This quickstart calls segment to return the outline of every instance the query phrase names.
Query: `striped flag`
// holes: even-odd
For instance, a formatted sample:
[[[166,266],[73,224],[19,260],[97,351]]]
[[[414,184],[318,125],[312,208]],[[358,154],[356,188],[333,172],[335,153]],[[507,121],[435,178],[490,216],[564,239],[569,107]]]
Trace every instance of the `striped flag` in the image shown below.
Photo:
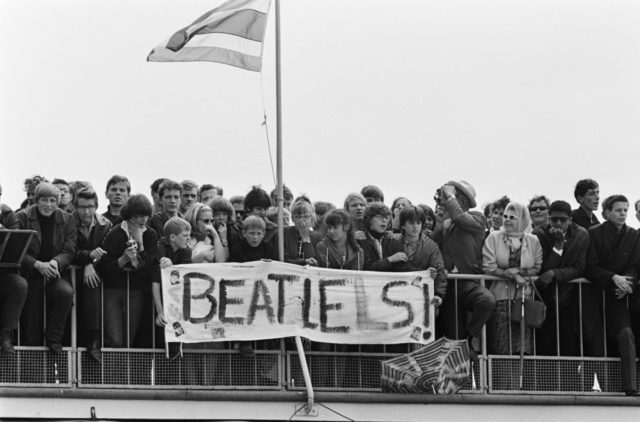
[[[253,71],[261,71],[263,42],[267,21],[267,15],[271,0],[229,0],[220,6],[206,13],[190,25],[176,32],[166,41],[152,50],[146,60],[159,62],[204,61],[216,62],[230,65]]]

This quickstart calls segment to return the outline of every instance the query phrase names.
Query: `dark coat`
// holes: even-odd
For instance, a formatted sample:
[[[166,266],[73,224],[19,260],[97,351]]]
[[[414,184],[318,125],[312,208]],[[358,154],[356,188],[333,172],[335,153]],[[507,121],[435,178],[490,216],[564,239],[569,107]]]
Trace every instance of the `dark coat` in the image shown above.
[[[71,215],[57,208],[53,214],[54,221],[53,238],[53,259],[58,262],[59,273],[62,273],[72,262],[75,255],[77,239],[77,229]],[[42,237],[41,227],[38,218],[37,205],[33,205],[15,214],[19,224],[20,229],[32,230],[36,231],[36,235],[32,239],[22,264],[27,278],[33,274],[34,266],[40,253]]]
[[[316,253],[315,248],[317,244],[321,239],[321,235],[316,232],[310,232],[310,242],[302,243],[302,251],[304,255],[304,259],[297,258],[299,233],[295,226],[284,227],[284,262],[300,265],[306,265],[305,259],[316,258]],[[277,238],[277,234],[274,241],[274,245],[278,245]]]
[[[79,217],[78,212],[74,210],[72,217],[78,229],[76,254],[72,263],[79,266],[85,266],[92,262],[90,255],[91,251],[102,246],[104,240],[112,227],[111,222],[105,217],[99,214],[95,214],[95,224],[90,234],[89,239],[85,237],[79,228],[81,223]]]

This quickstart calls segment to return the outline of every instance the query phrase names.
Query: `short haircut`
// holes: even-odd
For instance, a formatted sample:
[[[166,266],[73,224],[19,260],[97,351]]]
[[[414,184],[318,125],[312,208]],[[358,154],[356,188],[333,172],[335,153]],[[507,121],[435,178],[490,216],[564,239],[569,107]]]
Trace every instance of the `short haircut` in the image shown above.
[[[364,187],[363,187],[360,193],[366,198],[367,197],[377,198],[378,199],[382,202],[384,201],[384,195],[381,189],[378,187],[374,185],[368,185]]]
[[[34,191],[37,185],[43,182],[49,182],[48,179],[43,176],[37,175],[35,175],[30,178],[26,178],[23,183],[24,185],[24,191],[27,192]]]
[[[363,222],[364,227],[367,229],[369,228],[371,220],[376,216],[389,217],[392,215],[391,210],[385,205],[381,203],[374,202],[369,204],[366,208],[364,213]]]
[[[196,189],[197,191],[198,187],[197,183],[191,180],[185,180],[181,182],[182,190],[183,191],[185,191],[195,189]]]
[[[56,185],[60,184],[65,185],[69,187],[70,185],[66,180],[59,178],[54,178],[52,182],[51,183],[55,185]]]
[[[164,233],[167,238],[171,235],[178,235],[187,230],[189,231],[191,230],[191,226],[188,221],[178,216],[170,218],[165,224],[164,227]]]
[[[113,175],[108,181],[106,187],[106,192],[108,192],[111,185],[117,184],[120,183],[125,183],[128,195],[131,191],[131,185],[129,181],[126,177],[119,175]]]
[[[598,189],[599,187],[598,183],[592,179],[583,179],[578,181],[575,187],[574,192],[574,197],[578,202],[578,197],[585,196],[588,191],[592,189]]]
[[[76,207],[77,207],[78,199],[92,200],[93,199],[96,206],[98,206],[98,196],[96,192],[91,187],[88,187],[78,190],[74,196],[73,202]]]
[[[336,209],[336,206],[332,203],[324,201],[317,201],[312,205],[314,205],[314,209],[316,214],[316,216],[322,216],[331,211]]]
[[[292,192],[287,186],[283,184],[283,199],[288,200],[293,200],[294,197]],[[277,206],[277,188],[271,191],[270,196],[271,201],[274,206]]]
[[[493,210],[500,209],[504,210],[506,207],[511,201],[509,197],[505,195],[491,203],[491,209],[493,213]]]
[[[150,186],[151,192],[157,194],[160,186],[166,179],[167,178],[159,178],[155,180],[154,181]]]
[[[35,199],[36,203],[41,197],[56,197],[58,204],[61,197],[61,193],[60,189],[51,183],[45,182],[40,182],[35,188]]]
[[[612,195],[606,198],[604,202],[603,203],[603,210],[611,211],[613,208],[614,203],[619,202],[624,202],[628,204],[629,202],[627,198],[624,195],[618,194],[614,195]]]
[[[340,209],[336,209],[329,212],[325,218],[325,224],[328,226],[334,227],[338,226],[351,225],[351,218],[349,214],[344,210]]]
[[[301,197],[292,204],[291,209],[291,213],[292,219],[294,216],[307,214],[311,215],[311,226],[315,226],[317,219],[314,207],[308,200],[309,199],[305,197]]]
[[[250,192],[248,192],[244,199],[244,206],[247,212],[251,212],[251,210],[257,207],[268,209],[271,205],[271,200],[267,192],[262,189],[258,186],[253,186]]]
[[[244,196],[240,195],[235,195],[230,198],[229,201],[232,205],[235,204],[240,203],[244,204]]]
[[[361,193],[351,193],[345,198],[344,205],[344,210],[348,210],[348,207],[350,203],[357,199],[358,200],[362,201],[365,207],[367,203],[365,198],[364,197]]]
[[[124,220],[129,220],[136,216],[151,216],[153,210],[152,205],[148,198],[141,194],[135,194],[130,196],[123,208],[121,212],[121,215]]]
[[[567,214],[570,218],[572,214],[572,210],[571,206],[568,202],[561,200],[557,200],[553,202],[552,202],[549,207],[549,213],[555,212],[559,212]]]
[[[549,198],[544,195],[536,195],[529,201],[528,208],[532,208],[531,207],[534,202],[539,202],[543,201],[545,202],[547,207],[551,206],[550,205],[550,201]]]
[[[176,190],[180,192],[181,195],[183,188],[181,184],[173,180],[169,179],[165,179],[160,185],[158,189],[158,194],[161,199],[163,197],[165,192],[167,191]]]
[[[410,206],[403,209],[400,213],[399,220],[401,229],[405,224],[407,222],[420,222],[423,226],[426,221],[426,216],[424,212],[421,208],[414,206]]]
[[[408,198],[404,197],[397,197],[393,202],[391,208],[392,212],[395,209],[399,201],[403,199],[410,203],[408,204],[411,205],[412,205],[411,201]]]
[[[249,215],[249,216],[245,218],[242,224],[242,231],[245,232],[251,229],[258,229],[266,232],[266,225],[265,221],[261,218],[257,216],[253,215]]]
[[[223,197],[219,196],[209,201],[208,205],[209,205],[213,213],[219,212],[223,212],[227,214],[230,220],[235,219],[235,210],[233,206],[229,200]]]
[[[204,184],[200,186],[198,190],[198,194],[201,195],[202,193],[202,192],[214,189],[216,190],[216,192],[218,191],[216,187],[214,185],[210,184]]]

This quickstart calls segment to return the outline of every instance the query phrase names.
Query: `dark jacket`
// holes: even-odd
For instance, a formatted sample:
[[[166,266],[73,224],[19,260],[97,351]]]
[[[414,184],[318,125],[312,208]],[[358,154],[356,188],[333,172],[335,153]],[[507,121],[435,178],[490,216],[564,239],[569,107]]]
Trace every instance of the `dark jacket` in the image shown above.
[[[56,208],[53,214],[54,221],[53,236],[53,259],[58,262],[59,273],[62,273],[72,262],[75,255],[77,239],[77,233],[76,226],[70,214]],[[25,276],[30,277],[33,273],[35,264],[40,253],[42,237],[41,227],[38,218],[38,210],[35,204],[16,214],[20,229],[32,230],[36,231],[36,235],[32,239],[22,264],[25,271]]]
[[[446,229],[440,224],[434,233],[433,238],[439,246],[443,257],[445,268],[450,272],[455,266],[460,274],[482,274],[482,250],[485,240],[486,218],[482,213],[475,211],[463,211],[456,199],[452,198],[443,203],[451,219],[452,224]]]
[[[80,229],[81,222],[77,210],[72,213],[73,220],[78,229],[76,254],[72,263],[79,266],[85,266],[92,262],[90,255],[91,251],[102,246],[104,240],[112,227],[111,222],[105,217],[99,214],[95,214],[95,223],[87,239]]]
[[[593,227],[589,231],[590,243],[585,276],[596,286],[612,293],[615,289],[615,285],[611,277],[616,274],[633,277],[634,281],[638,279],[638,264],[640,260],[640,245],[638,232],[625,224],[621,229],[619,245],[612,244],[617,232],[613,223],[606,221],[601,224]]]
[[[316,258],[316,253],[315,248],[317,244],[321,239],[321,235],[316,232],[310,232],[310,242],[302,242],[302,251],[305,259],[298,258],[298,246],[299,232],[295,226],[284,227],[284,262],[300,265],[306,265],[306,259],[312,258]],[[274,245],[278,245],[278,237],[277,234],[274,241]]]
[[[144,248],[140,253],[140,264],[135,270],[129,262],[123,269],[119,267],[118,260],[123,254],[129,239],[127,233],[118,225],[113,228],[108,234],[103,243],[103,248],[108,252],[97,264],[97,269],[103,278],[105,288],[113,288],[126,289],[127,272],[130,276],[130,289],[142,289],[144,285],[150,283],[152,275],[157,274],[158,256],[157,250],[158,236],[153,229],[147,228],[143,233],[142,239]]]
[[[13,230],[19,228],[19,224],[17,218],[16,220],[15,214],[10,207],[4,204],[0,204],[0,228],[8,229]]]
[[[332,241],[331,241],[324,237],[316,246],[316,258],[318,262],[318,267],[325,268],[352,270],[363,270],[364,266],[364,255],[363,251],[359,246],[357,250],[355,250],[347,243],[347,255],[343,258],[337,251]]]
[[[599,221],[595,213],[592,213],[591,217],[587,215],[587,214],[582,207],[580,207],[572,211],[572,222],[588,230],[595,225],[599,224]]]
[[[554,241],[549,231],[549,226],[539,227],[533,232],[538,238],[542,247],[543,255],[543,261],[541,270],[541,274],[549,270],[554,270],[554,281],[558,286],[559,303],[563,305],[570,305],[572,297],[576,294],[576,286],[567,282],[583,276],[586,264],[586,259],[589,246],[589,236],[586,229],[572,222],[569,226],[565,235],[565,242],[561,256],[553,251]],[[552,284],[545,289],[554,288]]]
[[[243,239],[233,247],[230,252],[230,262],[237,262],[239,263],[257,261],[263,259],[277,260],[277,252],[271,243],[263,240],[257,247],[253,247],[244,239]]]

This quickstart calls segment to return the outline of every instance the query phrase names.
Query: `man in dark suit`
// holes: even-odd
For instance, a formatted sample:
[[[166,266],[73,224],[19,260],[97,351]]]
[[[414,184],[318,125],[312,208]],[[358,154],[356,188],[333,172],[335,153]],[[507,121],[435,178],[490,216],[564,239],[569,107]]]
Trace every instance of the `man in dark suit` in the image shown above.
[[[589,243],[589,236],[585,229],[572,222],[570,204],[564,201],[555,201],[549,207],[549,224],[538,228],[533,233],[539,238],[543,251],[543,262],[540,276],[537,283],[538,287],[547,307],[547,317],[542,327],[536,330],[536,353],[542,355],[555,355],[557,350],[556,335],[559,334],[560,353],[565,356],[579,356],[579,319],[578,286],[568,282],[583,275]],[[559,327],[556,333],[556,311],[555,302],[557,298],[558,304]]]
[[[597,288],[604,290],[607,334],[616,340],[621,358],[621,382],[623,391],[628,395],[637,395],[636,364],[636,339],[640,334],[640,288],[638,284],[638,266],[640,262],[640,246],[638,232],[625,224],[629,206],[627,198],[621,195],[612,195],[605,202],[607,221],[589,230],[590,246],[587,261],[586,275]]]

